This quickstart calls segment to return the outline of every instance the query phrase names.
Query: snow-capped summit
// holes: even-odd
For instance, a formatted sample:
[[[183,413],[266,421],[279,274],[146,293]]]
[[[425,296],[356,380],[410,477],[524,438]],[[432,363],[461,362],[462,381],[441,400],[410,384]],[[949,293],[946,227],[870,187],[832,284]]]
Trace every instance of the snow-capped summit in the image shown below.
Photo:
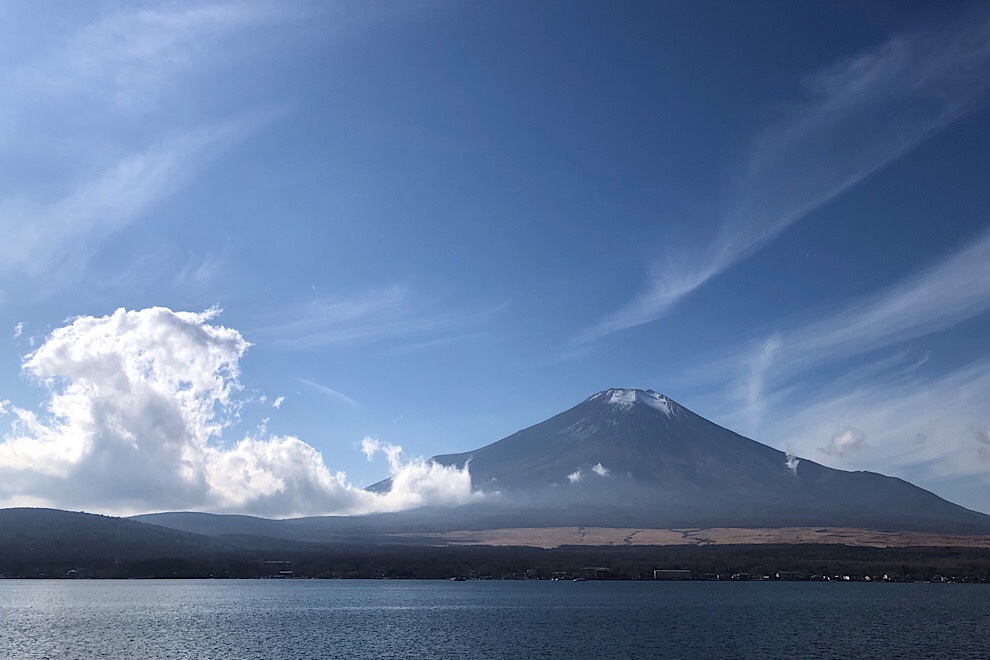
[[[677,404],[672,401],[664,395],[651,390],[616,388],[611,388],[600,392],[588,398],[586,402],[595,401],[612,405],[628,410],[637,404],[642,404],[660,411],[669,416],[676,414]]]

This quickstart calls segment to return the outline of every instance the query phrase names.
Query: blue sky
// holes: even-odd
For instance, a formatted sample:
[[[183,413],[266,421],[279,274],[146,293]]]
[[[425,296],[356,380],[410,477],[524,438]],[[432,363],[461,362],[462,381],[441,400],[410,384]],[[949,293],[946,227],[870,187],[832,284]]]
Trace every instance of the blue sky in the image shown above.
[[[0,345],[0,502],[124,513],[179,508],[285,515],[382,510],[472,497],[465,473],[438,470],[416,457],[473,449],[547,418],[608,387],[651,387],[723,426],[811,461],[900,476],[966,506],[990,513],[990,112],[990,13],[979,3],[455,3],[22,3],[0,6],[0,325],[8,337]],[[407,489],[386,503],[357,492],[391,473],[409,476]]]

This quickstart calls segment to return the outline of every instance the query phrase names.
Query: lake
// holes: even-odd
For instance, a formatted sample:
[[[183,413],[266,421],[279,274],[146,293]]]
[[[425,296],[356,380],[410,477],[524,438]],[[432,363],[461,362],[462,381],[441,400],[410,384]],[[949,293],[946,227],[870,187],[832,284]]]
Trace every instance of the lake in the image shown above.
[[[364,658],[569,658],[987,658],[990,654],[990,586],[947,584],[644,582],[270,580],[106,581],[40,581],[0,580],[0,659],[183,659],[210,660]]]

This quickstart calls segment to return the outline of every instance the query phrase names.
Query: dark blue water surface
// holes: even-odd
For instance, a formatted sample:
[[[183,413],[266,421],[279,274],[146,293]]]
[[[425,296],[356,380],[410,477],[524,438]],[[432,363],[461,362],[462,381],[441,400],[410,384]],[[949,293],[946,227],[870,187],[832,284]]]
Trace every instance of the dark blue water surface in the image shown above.
[[[804,583],[740,583],[417,581],[0,581],[0,659],[181,659],[430,658],[978,658],[990,658],[990,585]]]

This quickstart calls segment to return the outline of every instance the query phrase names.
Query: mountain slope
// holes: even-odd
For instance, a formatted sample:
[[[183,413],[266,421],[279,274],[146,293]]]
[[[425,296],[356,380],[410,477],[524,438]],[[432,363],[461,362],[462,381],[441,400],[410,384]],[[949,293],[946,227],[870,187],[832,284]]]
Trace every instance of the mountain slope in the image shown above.
[[[654,526],[749,526],[834,525],[931,531],[985,531],[990,529],[990,517],[948,502],[902,480],[868,472],[846,472],[794,457],[718,426],[660,394],[649,390],[612,389],[597,393],[571,409],[492,444],[470,452],[434,457],[442,465],[469,465],[475,487],[491,492],[516,507],[527,525],[539,520],[538,509],[554,510],[559,524],[599,524],[603,521]]]

